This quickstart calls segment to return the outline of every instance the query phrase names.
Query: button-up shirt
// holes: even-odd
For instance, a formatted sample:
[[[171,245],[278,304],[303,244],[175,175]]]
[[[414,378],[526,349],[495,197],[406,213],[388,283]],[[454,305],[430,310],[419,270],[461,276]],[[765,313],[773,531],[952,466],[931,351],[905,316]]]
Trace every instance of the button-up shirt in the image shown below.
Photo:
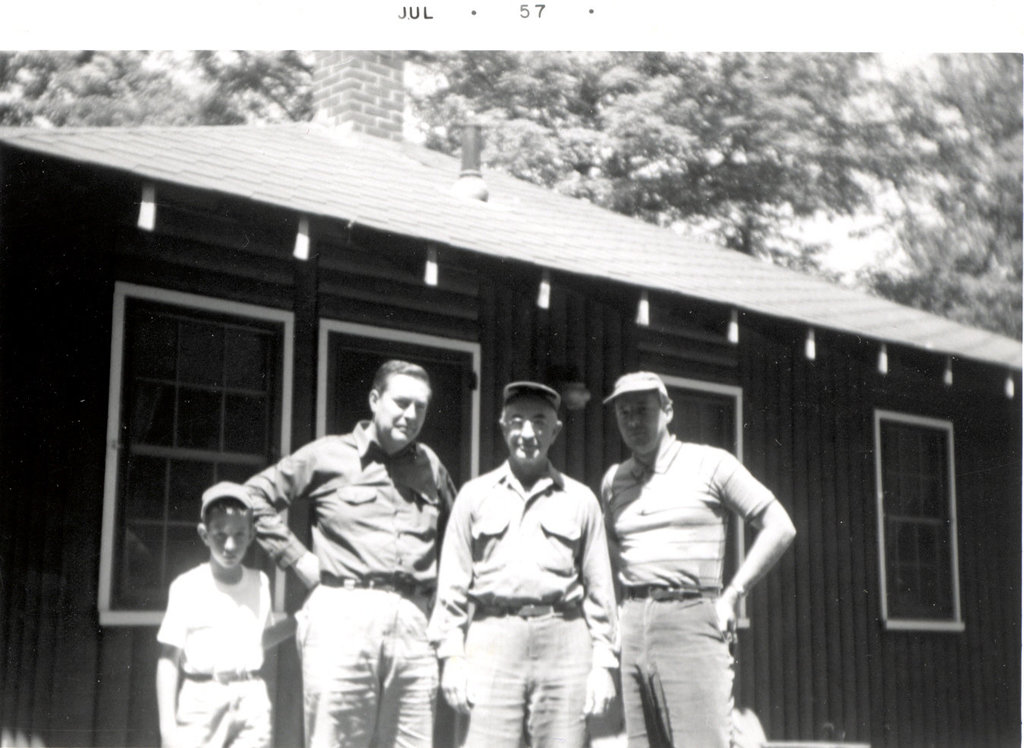
[[[776,499],[730,452],[705,445],[681,442],[673,438],[665,440],[652,466],[631,458],[609,469],[604,478],[601,491],[613,561],[620,582],[625,585],[658,585],[708,590],[721,589],[728,517],[733,513],[749,521]]]
[[[580,604],[592,639],[595,666],[617,667],[614,645],[616,620],[614,594],[605,531],[598,501],[591,490],[550,467],[548,475],[527,490],[517,481],[507,462],[499,468],[466,484],[459,493],[446,531],[436,601],[429,631],[441,657],[462,655],[471,602],[478,605]]]
[[[321,571],[337,577],[361,580],[399,576],[427,587],[434,586],[437,570],[437,545],[456,490],[444,466],[430,448],[415,442],[389,457],[367,431],[369,422],[361,422],[351,434],[326,436],[310,443],[250,479],[246,484],[255,506],[257,540],[282,568],[294,565],[308,550],[294,535],[278,512],[297,500],[312,501],[313,546]]]

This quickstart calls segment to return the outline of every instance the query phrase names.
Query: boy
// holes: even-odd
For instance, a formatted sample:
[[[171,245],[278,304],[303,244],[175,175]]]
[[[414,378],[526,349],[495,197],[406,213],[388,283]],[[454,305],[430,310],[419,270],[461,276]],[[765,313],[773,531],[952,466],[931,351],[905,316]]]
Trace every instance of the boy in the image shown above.
[[[269,581],[265,573],[241,565],[247,549],[254,538],[252,504],[243,486],[223,481],[204,492],[198,534],[210,551],[210,560],[178,576],[170,585],[168,607],[157,637],[162,646],[157,668],[157,697],[162,744],[166,747],[269,747],[271,738],[271,707],[265,685],[258,672],[263,663],[263,649],[285,639],[294,629],[294,618],[272,627]]]

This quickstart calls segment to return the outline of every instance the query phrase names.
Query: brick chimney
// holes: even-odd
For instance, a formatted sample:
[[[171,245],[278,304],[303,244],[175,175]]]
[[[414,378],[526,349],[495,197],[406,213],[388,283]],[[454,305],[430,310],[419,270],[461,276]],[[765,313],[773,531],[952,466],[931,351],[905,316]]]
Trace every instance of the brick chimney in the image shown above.
[[[335,125],[351,124],[353,130],[397,141],[402,141],[404,100],[403,79],[404,57],[402,52],[360,51],[317,51],[315,55],[313,83],[315,119]]]

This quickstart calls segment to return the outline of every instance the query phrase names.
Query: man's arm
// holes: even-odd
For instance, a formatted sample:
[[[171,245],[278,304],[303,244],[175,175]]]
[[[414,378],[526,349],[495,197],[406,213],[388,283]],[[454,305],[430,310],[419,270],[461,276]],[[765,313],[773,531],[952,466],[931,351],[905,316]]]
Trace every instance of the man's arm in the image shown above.
[[[178,689],[180,682],[180,672],[181,650],[177,647],[166,644],[161,644],[161,650],[156,669],[156,686],[159,726],[162,745],[168,748],[175,745],[177,729],[176,710]]]
[[[439,565],[437,599],[432,614],[428,634],[436,648],[438,658],[442,660],[442,689],[449,704],[456,710],[464,714],[469,714],[471,703],[467,689],[467,675],[464,660],[464,643],[468,620],[468,590],[472,577],[471,498],[463,492],[454,503],[445,534]]]
[[[724,630],[728,630],[735,626],[736,610],[739,600],[776,564],[795,537],[796,530],[787,512],[780,502],[774,500],[752,519],[751,523],[758,531],[758,535],[742,563],[716,603],[716,608]]]
[[[585,713],[589,715],[597,715],[605,712],[614,698],[615,688],[611,671],[618,667],[618,659],[616,650],[617,612],[604,520],[598,501],[591,495],[586,507],[581,564],[581,574],[585,592],[583,607],[584,617],[591,635],[593,651],[592,669],[587,682]]]
[[[318,559],[292,532],[279,512],[305,495],[315,476],[316,460],[312,445],[307,445],[252,477],[245,484],[253,504],[257,541],[282,569],[291,568],[308,589],[318,585],[320,572]]]

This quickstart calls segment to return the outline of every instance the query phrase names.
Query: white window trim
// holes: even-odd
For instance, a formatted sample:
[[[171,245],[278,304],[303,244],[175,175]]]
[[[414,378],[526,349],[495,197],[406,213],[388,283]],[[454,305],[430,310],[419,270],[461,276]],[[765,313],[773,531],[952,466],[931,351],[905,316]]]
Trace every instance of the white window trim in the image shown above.
[[[388,328],[321,318],[319,328],[316,422],[316,433],[318,437],[326,436],[327,404],[327,374],[329,338],[332,332],[384,341],[392,341],[470,353],[476,382],[481,382],[481,347],[479,343],[451,339],[443,337]],[[470,477],[475,478],[479,473],[480,413],[480,387],[478,386],[471,392]]]
[[[667,386],[700,391],[732,397],[735,403],[734,424],[735,428],[734,439],[735,456],[742,464],[743,460],[743,392],[742,387],[668,375],[659,374]],[[736,565],[738,569],[745,559],[746,535],[746,523],[738,516],[734,515],[732,521],[737,540],[735,555]],[[737,626],[741,628],[749,628],[751,623],[747,613],[747,598],[741,597],[737,618]]]
[[[292,415],[293,342],[294,323],[293,313],[265,307],[118,281],[115,285],[113,302],[107,426],[98,604],[100,625],[160,625],[164,611],[123,610],[111,608],[115,526],[118,490],[117,479],[121,448],[119,441],[124,345],[126,299],[135,298],[205,311],[211,311],[283,323],[283,358],[280,448],[283,455],[289,453]],[[279,568],[274,576],[274,613],[283,613],[285,574]]]
[[[958,551],[958,531],[957,524],[953,426],[951,421],[919,416],[887,410],[876,409],[874,413],[874,432],[877,526],[882,620],[886,629],[943,632],[961,632],[966,629],[961,614]],[[949,493],[949,527],[951,542],[951,566],[953,609],[953,618],[945,621],[893,618],[889,616],[887,596],[887,571],[885,553],[885,529],[884,494],[882,482],[882,470],[881,427],[882,421],[891,421],[941,430],[947,433],[947,446]]]

